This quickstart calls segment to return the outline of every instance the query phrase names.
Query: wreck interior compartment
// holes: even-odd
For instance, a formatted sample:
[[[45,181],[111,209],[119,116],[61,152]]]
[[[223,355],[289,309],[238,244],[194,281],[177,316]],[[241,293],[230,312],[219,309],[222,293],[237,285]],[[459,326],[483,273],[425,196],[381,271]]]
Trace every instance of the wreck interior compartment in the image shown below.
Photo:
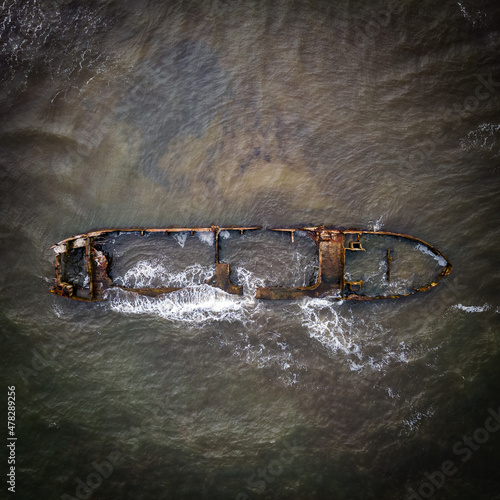
[[[75,248],[63,254],[61,260],[63,281],[65,282],[74,284],[77,288],[84,288],[88,286],[89,277],[88,277],[85,252],[85,248]]]
[[[371,234],[365,234],[354,240],[354,248],[350,248],[350,242],[347,242],[345,256],[344,273],[347,284],[344,290],[345,295],[352,293],[362,296],[386,296],[411,294],[413,290],[424,286],[432,280],[438,274],[441,267],[437,261],[441,258],[421,245],[407,239],[394,236]]]
[[[308,286],[316,282],[318,271],[318,252],[315,244],[310,238],[304,237],[295,238],[295,242],[291,244],[289,235],[263,230],[243,234],[233,233],[221,241],[221,259],[225,262],[229,263],[231,272],[231,281],[241,284],[241,277],[240,273],[243,268],[252,274],[253,279],[261,286],[286,286],[291,287]]]
[[[121,233],[108,233],[102,241],[102,248],[108,260],[108,275],[113,280],[113,285],[131,289],[138,288],[184,287],[201,284],[207,281],[213,273],[214,253],[213,248],[214,238],[213,233],[199,233],[181,232],[168,235],[164,233],[152,233],[148,232],[143,235],[139,232]]]

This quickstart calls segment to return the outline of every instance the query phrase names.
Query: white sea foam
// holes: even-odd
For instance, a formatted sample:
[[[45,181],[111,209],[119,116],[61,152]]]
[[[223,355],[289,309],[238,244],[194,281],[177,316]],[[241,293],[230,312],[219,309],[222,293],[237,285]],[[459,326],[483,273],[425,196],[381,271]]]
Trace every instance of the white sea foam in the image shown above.
[[[391,387],[386,387],[385,389],[388,395],[391,399],[400,399],[401,396],[399,392],[397,392],[395,393]]]
[[[54,312],[58,318],[61,318],[63,316],[63,312],[58,302],[55,301],[53,305]]]
[[[462,2],[458,1],[457,3],[464,18],[471,22],[474,27],[478,22],[482,22],[486,17],[486,15],[483,11],[479,10],[475,10],[477,11],[473,13],[468,12]]]
[[[216,321],[239,322],[249,331],[259,332],[268,323],[271,316],[280,314],[281,309],[269,308],[269,303],[255,299],[256,288],[265,286],[263,279],[257,279],[253,273],[244,268],[237,268],[232,277],[233,283],[243,285],[245,294],[241,296],[228,294],[221,290],[205,284],[195,284],[201,279],[203,283],[212,276],[213,269],[194,264],[174,277],[160,262],[140,262],[122,280],[123,285],[129,287],[149,287],[154,280],[168,278],[168,284],[173,282],[185,288],[157,297],[149,297],[116,289],[109,292],[108,306],[114,311],[124,314],[144,314],[156,316],[174,322],[197,325]],[[347,362],[351,371],[358,372],[368,369],[382,372],[389,363],[406,363],[406,347],[402,343],[392,348],[380,349],[378,354],[365,355],[362,347],[368,338],[384,331],[374,320],[368,324],[353,317],[352,311],[342,307],[343,302],[326,299],[306,299],[286,304],[288,318],[295,318],[307,331],[310,337],[324,346],[330,355],[340,354]],[[281,381],[290,386],[298,381],[296,362],[286,340],[275,331],[273,340],[233,343],[235,354],[260,368],[277,363],[283,372]]]
[[[489,151],[496,156],[498,149],[497,145],[498,141],[498,135],[500,131],[500,124],[488,123],[483,123],[467,133],[460,141],[461,149],[466,152],[481,150]]]
[[[177,291],[154,298],[121,291],[114,291],[110,293],[109,307],[114,311],[127,314],[150,314],[172,321],[198,324],[210,321],[234,321],[239,318],[240,304],[226,293],[208,285],[198,285],[184,288]]]
[[[161,262],[156,260],[154,261],[140,261],[125,273],[123,277],[117,276],[115,279],[116,284],[129,288],[137,288],[159,286],[160,282],[168,286],[177,287],[195,285],[206,282],[213,274],[213,269],[210,267],[204,267],[199,264],[193,264],[182,271],[177,273],[173,273]]]
[[[255,299],[256,289],[265,285],[263,279],[258,279],[249,271],[244,268],[237,268],[233,277],[234,282],[244,286],[244,296],[232,295],[208,285],[189,285],[177,291],[153,298],[119,290],[110,290],[108,306],[114,311],[124,314],[143,314],[154,315],[173,322],[200,324],[216,321],[240,322],[248,332],[248,328],[260,331],[269,319],[270,310],[265,302]],[[382,350],[379,355],[365,356],[359,338],[366,340],[367,336],[383,329],[374,322],[367,324],[354,318],[351,312],[342,308],[342,302],[325,299],[306,299],[287,304],[288,317],[295,317],[307,330],[310,337],[325,347],[330,354],[341,354],[346,360],[351,371],[359,372],[366,369],[381,371],[391,362],[406,362],[406,346],[402,343],[393,349]],[[289,386],[297,383],[298,377],[292,351],[280,333],[275,332],[268,341],[256,343],[246,340],[233,344],[235,354],[260,368],[276,364],[282,369],[282,382]],[[130,272],[131,276],[127,277],[129,286],[148,286],[153,279],[168,274],[163,265],[141,262]],[[174,279],[186,282],[194,276],[212,277],[213,269],[205,269],[198,265],[193,265]],[[272,314],[280,312],[273,309]]]
[[[174,233],[173,236],[174,238],[183,249],[184,247],[187,239],[188,233],[186,232],[181,232],[179,233]]]
[[[210,246],[213,246],[215,241],[214,234],[213,232],[197,232],[197,235],[200,241]]]
[[[437,261],[439,265],[443,267],[447,265],[447,263],[445,259],[441,256],[437,254],[432,251],[426,246],[422,244],[418,244],[417,247],[421,252],[432,257],[433,259]]]
[[[304,299],[298,303],[302,314],[302,325],[306,327],[309,333],[310,337],[315,339],[323,345],[333,352],[343,352],[348,358],[350,367],[352,371],[359,371],[363,369],[363,355],[359,346],[354,340],[352,333],[353,321],[342,316],[331,301],[323,299]]]
[[[478,313],[488,311],[491,307],[490,305],[486,303],[482,306],[465,306],[460,303],[451,307],[462,310],[469,313]]]
[[[408,418],[403,420],[403,423],[406,428],[404,434],[408,435],[415,431],[419,428],[423,421],[432,417],[433,417],[435,412],[432,406],[427,409],[428,410],[422,411],[414,411]]]
[[[367,323],[363,320],[354,318],[353,314],[340,307],[342,303],[323,299],[306,299],[298,303],[302,318],[302,325],[306,327],[310,336],[319,342],[332,353],[343,354],[349,365],[351,371],[359,372],[368,369],[381,372],[389,363],[408,363],[407,347],[403,341],[393,348],[386,348],[377,356],[367,356],[363,351],[362,345],[376,332],[383,333],[383,328],[374,321]],[[364,342],[359,342],[361,337]]]
[[[260,306],[255,297],[256,288],[263,285],[262,281],[255,279],[251,273],[244,269],[236,270],[236,281],[242,284],[246,293],[242,296],[232,295],[204,283],[213,275],[213,268],[204,268],[198,264],[190,266],[184,271],[175,275],[168,273],[164,266],[158,263],[151,264],[143,261],[129,271],[120,284],[129,287],[149,287],[152,281],[163,277],[168,278],[169,285],[176,286],[185,286],[182,289],[154,298],[120,290],[113,290],[109,292],[109,305],[112,310],[126,314],[146,314],[155,315],[171,321],[197,324],[214,321],[239,321],[246,323]],[[195,280],[201,280],[203,284],[196,284]]]
[[[369,229],[373,231],[380,231],[383,226],[383,216],[380,216],[375,222],[371,221],[369,221],[368,226]]]

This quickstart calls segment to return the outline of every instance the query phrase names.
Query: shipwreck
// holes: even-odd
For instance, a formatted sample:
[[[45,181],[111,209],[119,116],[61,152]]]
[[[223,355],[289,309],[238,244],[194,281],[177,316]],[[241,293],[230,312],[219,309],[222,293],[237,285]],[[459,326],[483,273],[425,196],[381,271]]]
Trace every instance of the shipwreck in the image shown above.
[[[315,243],[317,255],[317,271],[312,284],[298,287],[272,286],[257,288],[256,299],[293,300],[303,297],[328,298],[339,300],[366,301],[378,299],[391,299],[408,296],[431,289],[452,270],[452,265],[445,255],[431,245],[418,238],[396,232],[333,228],[317,226],[293,228],[274,228],[269,230],[290,233],[292,244],[296,237],[308,237]],[[162,237],[184,233],[212,233],[215,250],[213,265],[213,276],[205,283],[229,294],[243,295],[243,287],[231,281],[229,264],[220,261],[220,236],[222,232],[236,231],[242,233],[263,229],[256,226],[239,226],[221,227],[213,225],[209,227],[107,229],[88,232],[64,240],[51,247],[55,253],[55,280],[51,292],[60,296],[83,301],[98,301],[107,299],[109,289],[120,289],[137,294],[155,297],[180,290],[182,286],[147,286],[127,287],[115,282],[110,271],[110,256],[106,251],[106,241],[125,235],[147,236],[153,234]],[[426,256],[427,260],[424,267],[432,267],[430,275],[422,272],[422,267],[413,270],[412,265],[415,255]],[[77,263],[81,272],[77,278],[69,269]]]

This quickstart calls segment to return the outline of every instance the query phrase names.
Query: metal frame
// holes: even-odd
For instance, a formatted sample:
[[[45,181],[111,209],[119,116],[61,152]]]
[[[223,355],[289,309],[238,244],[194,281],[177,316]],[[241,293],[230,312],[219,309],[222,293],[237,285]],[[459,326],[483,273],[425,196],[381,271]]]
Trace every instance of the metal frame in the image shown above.
[[[289,300],[305,297],[330,298],[337,300],[369,301],[375,299],[398,298],[425,291],[437,285],[440,280],[451,272],[453,266],[444,254],[431,245],[420,239],[406,234],[384,231],[373,231],[353,229],[331,228],[323,226],[287,228],[272,228],[271,231],[290,232],[293,243],[296,231],[303,233],[314,241],[317,247],[319,268],[317,283],[306,287],[263,287],[257,289],[256,299]],[[219,236],[221,231],[238,231],[242,234],[246,231],[262,229],[256,226],[236,226],[220,227],[212,224],[210,227],[167,228],[158,229],[154,228],[106,229],[93,231],[68,238],[51,247],[55,253],[55,282],[50,292],[61,296],[84,301],[96,301],[105,299],[106,291],[112,288],[119,288],[146,296],[158,296],[178,290],[183,287],[139,288],[128,288],[114,285],[107,271],[108,263],[105,255],[95,246],[103,237],[111,233],[139,233],[144,236],[149,233],[162,233],[167,234],[183,232],[213,232],[215,241],[214,274],[206,283],[231,294],[242,295],[243,287],[231,283],[229,264],[219,262]],[[381,235],[407,239],[421,244],[445,260],[446,264],[435,280],[406,294],[369,297],[358,294],[364,282],[345,282],[345,251],[364,251],[361,241],[361,235]],[[89,285],[87,289],[63,281],[62,256],[75,248],[84,248]],[[388,248],[387,259],[388,265],[387,280],[390,281],[391,249]],[[346,235],[356,235],[358,239],[346,245]]]

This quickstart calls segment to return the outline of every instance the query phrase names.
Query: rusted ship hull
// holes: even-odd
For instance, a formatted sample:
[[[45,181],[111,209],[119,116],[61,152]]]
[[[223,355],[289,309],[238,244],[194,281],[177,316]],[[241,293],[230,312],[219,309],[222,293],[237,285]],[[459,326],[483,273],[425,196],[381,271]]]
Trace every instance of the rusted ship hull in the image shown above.
[[[311,238],[317,245],[319,265],[317,282],[313,286],[288,288],[282,287],[264,287],[257,290],[256,297],[260,299],[283,300],[297,299],[301,297],[324,298],[332,298],[340,300],[347,300],[366,301],[378,299],[398,298],[429,290],[438,284],[440,280],[451,272],[452,266],[448,259],[439,250],[422,240],[405,234],[383,231],[374,231],[350,229],[329,229],[322,226],[317,227],[274,229],[272,230],[290,232],[293,241],[296,231],[304,234]],[[346,254],[350,252],[361,252],[365,251],[362,240],[363,235],[375,235],[387,237],[390,246],[390,239],[403,239],[424,246],[428,251],[442,259],[444,264],[435,278],[421,286],[405,293],[391,293],[384,295],[363,295],[362,290],[364,280],[346,280],[345,270]],[[387,282],[391,282],[391,265],[394,258],[391,254],[391,249],[388,245],[386,257],[387,266],[386,275]]]
[[[50,291],[61,296],[84,301],[97,301],[106,299],[106,292],[112,288],[117,288],[143,295],[153,297],[177,291],[183,287],[135,288],[128,288],[114,284],[108,273],[109,260],[100,247],[103,238],[113,233],[117,234],[136,233],[143,235],[157,233],[166,235],[187,232],[194,233],[213,232],[215,239],[215,251],[214,274],[207,284],[221,289],[228,293],[239,295],[243,293],[242,287],[232,284],[229,275],[229,264],[219,262],[219,236],[221,231],[238,231],[242,232],[259,229],[261,227],[221,227],[213,225],[209,227],[175,228],[158,228],[107,229],[90,232],[66,239],[51,247],[55,253],[55,265],[56,275],[54,285]],[[63,257],[76,249],[84,249],[84,257],[88,279],[88,286],[79,286],[66,281],[63,272]]]
[[[452,266],[448,259],[438,250],[431,245],[417,238],[403,234],[390,232],[318,227],[278,228],[271,230],[290,233],[292,242],[297,234],[311,238],[317,247],[318,263],[318,274],[316,283],[310,286],[298,287],[263,287],[257,289],[256,298],[275,300],[294,300],[302,297],[325,298],[362,301],[387,298],[397,298],[428,290],[436,285],[440,280],[451,272]],[[231,283],[229,264],[219,261],[219,236],[222,231],[251,231],[261,229],[260,227],[221,227],[213,225],[208,227],[150,229],[110,229],[88,232],[62,241],[52,247],[55,253],[55,283],[50,291],[60,296],[86,301],[98,301],[106,298],[108,289],[117,288],[143,295],[154,297],[170,293],[182,287],[145,287],[129,288],[115,284],[109,275],[109,258],[103,250],[102,243],[106,237],[113,233],[118,234],[135,233],[143,235],[157,233],[166,235],[185,232],[196,233],[208,232],[213,233],[215,243],[214,274],[206,283],[231,294],[239,295],[243,294],[243,287]],[[393,241],[404,241],[422,246],[423,251],[440,260],[442,267],[434,278],[422,285],[399,293],[391,293],[391,282],[392,262],[395,258],[392,246]],[[346,257],[355,252],[364,252],[368,249],[363,246],[365,239],[371,245],[369,237],[384,237],[383,243],[377,242],[378,260],[381,248],[386,252],[384,260],[379,266],[384,268],[383,293],[363,294],[365,280],[350,278],[346,269]],[[63,269],[65,256],[76,253],[80,256],[86,277],[84,283],[73,283],[68,280]],[[386,238],[388,248],[384,247]]]

